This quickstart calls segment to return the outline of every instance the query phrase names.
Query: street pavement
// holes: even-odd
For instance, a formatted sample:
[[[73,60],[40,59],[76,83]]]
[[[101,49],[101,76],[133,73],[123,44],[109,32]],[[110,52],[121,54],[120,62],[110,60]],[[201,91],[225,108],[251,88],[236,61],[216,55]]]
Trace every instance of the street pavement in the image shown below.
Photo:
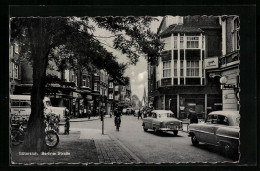
[[[220,149],[209,145],[201,144],[197,147],[193,146],[189,137],[186,131],[187,125],[184,126],[184,131],[179,132],[178,136],[175,136],[171,133],[164,133],[156,134],[152,131],[144,132],[142,126],[142,121],[133,116],[122,116],[121,121],[122,119],[120,130],[117,132],[114,122],[114,118],[105,117],[104,122],[104,134],[102,134],[102,123],[98,117],[90,120],[86,120],[82,118],[71,122],[70,133],[69,135],[63,135],[63,125],[60,126],[60,142],[57,147],[53,149],[49,149],[49,152],[57,154],[55,155],[41,155],[33,156],[27,155],[23,156],[18,153],[22,151],[21,146],[12,147],[12,157],[11,159],[13,164],[27,163],[68,164],[104,164],[141,163],[155,164],[162,163],[184,163],[212,163],[235,162],[235,160],[225,157]],[[70,155],[56,155],[60,152],[66,152]]]
[[[235,160],[228,158],[223,154],[222,150],[216,147],[204,144],[201,144],[197,147],[193,146],[190,139],[186,131],[188,125],[184,124],[184,131],[179,132],[178,136],[175,136],[171,133],[166,133],[156,134],[152,131],[144,132],[142,126],[142,119],[138,120],[137,117],[131,116],[122,116],[122,120],[120,130],[117,132],[114,123],[114,118],[105,118],[104,123],[105,130],[105,134],[111,139],[116,142],[124,148],[138,163],[142,162],[147,163],[204,163],[235,162]],[[102,126],[102,122],[99,120],[95,120],[91,122],[75,122],[71,123],[71,127],[75,129],[92,129],[101,130]]]

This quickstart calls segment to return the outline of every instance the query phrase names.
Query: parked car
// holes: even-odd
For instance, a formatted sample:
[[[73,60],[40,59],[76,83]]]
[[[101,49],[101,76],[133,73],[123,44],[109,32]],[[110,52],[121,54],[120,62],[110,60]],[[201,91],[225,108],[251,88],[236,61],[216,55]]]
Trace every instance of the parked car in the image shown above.
[[[210,144],[212,145],[224,147],[225,152],[229,155],[233,155],[238,152],[239,140],[239,132],[240,130],[239,125],[240,119],[240,115],[238,111],[214,111],[209,114],[205,122],[202,122],[198,124],[190,124],[189,129],[189,135],[191,138],[192,144],[196,146],[200,142]]]
[[[145,118],[143,118],[143,124],[142,124],[144,131],[148,131],[146,130],[151,129],[155,131],[156,132],[165,132],[172,131],[176,137],[176,134],[177,136],[179,130],[183,130],[182,125],[182,121],[178,120],[179,119],[174,118],[174,114],[172,111],[168,110],[153,110],[152,112],[151,110],[151,115],[147,115],[147,117]]]

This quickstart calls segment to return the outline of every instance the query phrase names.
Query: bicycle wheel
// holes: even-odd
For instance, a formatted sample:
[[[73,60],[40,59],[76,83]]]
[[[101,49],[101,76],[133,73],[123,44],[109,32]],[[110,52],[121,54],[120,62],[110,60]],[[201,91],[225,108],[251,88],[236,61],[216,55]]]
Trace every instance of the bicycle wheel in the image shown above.
[[[57,146],[59,142],[59,138],[58,134],[54,131],[53,130],[49,130],[48,132],[47,130],[45,137],[45,141],[47,146],[53,148]]]
[[[12,130],[11,133],[11,141],[12,145],[14,145],[15,146],[20,144],[21,143],[19,139],[19,131],[17,130]]]

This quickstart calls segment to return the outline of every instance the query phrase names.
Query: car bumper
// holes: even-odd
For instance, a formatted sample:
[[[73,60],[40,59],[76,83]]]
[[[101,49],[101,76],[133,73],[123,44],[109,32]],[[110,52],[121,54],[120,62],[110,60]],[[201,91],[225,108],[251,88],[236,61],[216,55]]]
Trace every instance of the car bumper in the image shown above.
[[[184,129],[180,127],[181,128],[159,128],[160,131],[177,131],[175,130],[181,131]]]

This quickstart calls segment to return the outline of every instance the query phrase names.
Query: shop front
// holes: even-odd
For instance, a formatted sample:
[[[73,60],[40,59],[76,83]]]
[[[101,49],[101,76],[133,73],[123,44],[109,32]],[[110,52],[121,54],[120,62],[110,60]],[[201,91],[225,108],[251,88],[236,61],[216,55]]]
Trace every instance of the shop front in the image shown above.
[[[175,115],[178,118],[188,118],[190,113],[195,113],[201,118],[206,118],[208,113],[212,111],[218,110],[222,110],[222,98],[221,89],[218,87],[202,86],[196,86],[192,87],[182,87],[162,88],[158,91],[155,94],[154,102],[155,106],[155,109],[171,110]]]

